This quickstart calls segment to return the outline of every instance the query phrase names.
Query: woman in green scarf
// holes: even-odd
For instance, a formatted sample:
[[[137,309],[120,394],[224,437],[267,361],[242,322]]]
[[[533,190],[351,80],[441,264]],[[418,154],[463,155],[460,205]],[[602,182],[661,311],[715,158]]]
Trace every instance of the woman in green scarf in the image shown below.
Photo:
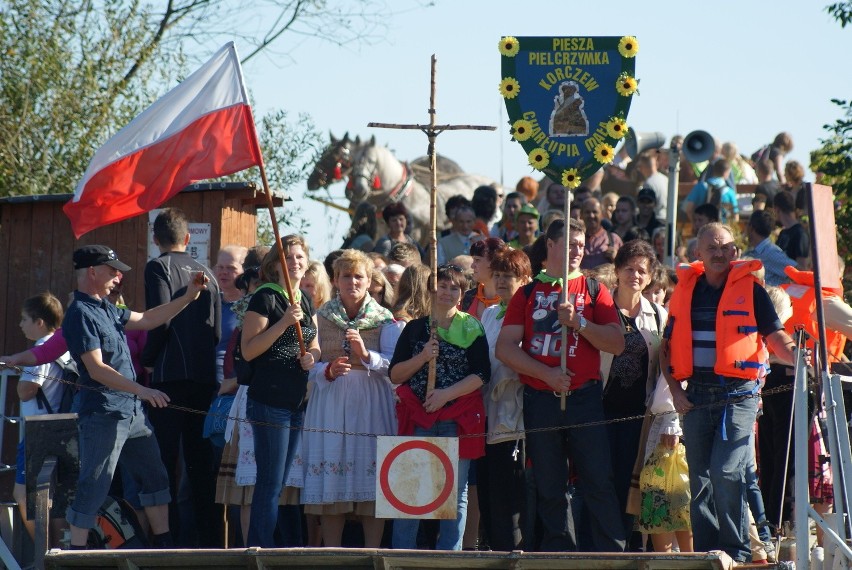
[[[388,365],[403,323],[396,323],[390,311],[378,304],[369,294],[373,262],[365,253],[349,249],[333,263],[333,280],[338,294],[319,309],[317,323],[322,360],[312,371],[310,377],[311,391],[305,418],[305,427],[332,430],[336,433],[304,431],[302,442],[304,485],[301,497],[306,514],[320,515],[324,547],[340,547],[346,514],[355,514],[362,519],[366,548],[379,548],[385,520],[375,518],[376,438],[344,435],[340,432],[396,435],[393,390],[387,376]]]
[[[429,316],[411,321],[400,336],[388,371],[393,384],[402,384],[397,391],[400,402],[397,406],[400,435],[443,437],[471,436],[459,439],[458,486],[458,510],[456,520],[441,520],[437,550],[460,550],[466,522],[467,496],[467,477],[471,460],[484,456],[485,413],[480,388],[490,380],[491,369],[483,327],[476,318],[457,309],[466,281],[461,269],[453,265],[443,265],[437,268],[437,294],[433,304],[437,335],[433,335]],[[393,548],[415,549],[419,521],[415,519],[402,519],[394,521]],[[429,392],[427,385],[429,362],[436,359],[436,387]]]

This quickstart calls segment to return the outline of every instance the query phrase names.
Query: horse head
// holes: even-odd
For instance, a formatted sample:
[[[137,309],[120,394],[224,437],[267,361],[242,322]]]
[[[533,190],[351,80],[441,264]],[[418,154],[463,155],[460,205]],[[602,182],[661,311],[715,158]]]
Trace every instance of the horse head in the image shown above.
[[[316,190],[320,188],[326,188],[331,184],[347,177],[351,171],[352,165],[352,158],[357,149],[362,145],[359,135],[353,142],[347,131],[342,139],[338,139],[330,132],[330,143],[322,152],[307,181],[308,190]]]
[[[349,181],[346,188],[346,196],[351,202],[370,201],[376,204],[382,203],[387,199],[394,199],[394,193],[399,191],[410,177],[408,168],[395,158],[391,150],[382,146],[377,146],[374,137],[359,149],[354,158]]]

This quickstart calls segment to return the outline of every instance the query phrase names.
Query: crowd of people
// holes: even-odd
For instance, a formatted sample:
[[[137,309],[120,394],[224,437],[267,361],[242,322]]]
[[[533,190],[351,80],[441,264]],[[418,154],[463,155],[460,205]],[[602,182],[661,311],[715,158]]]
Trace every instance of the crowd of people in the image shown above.
[[[82,548],[106,495],[122,493],[147,523],[153,546],[222,546],[221,507],[239,513],[239,541],[248,546],[333,546],[550,551],[722,550],[738,563],[774,559],[771,526],[790,518],[791,490],[782,495],[791,392],[774,393],[759,412],[760,387],[790,385],[797,346],[789,334],[799,325],[813,330],[814,295],[807,234],[800,220],[803,198],[801,166],[782,159],[793,143],[784,133],[749,161],[727,142],[707,164],[682,169],[696,183],[680,204],[667,203],[668,183],[656,151],[643,152],[622,174],[631,190],[602,193],[603,171],[573,191],[524,177],[510,194],[487,186],[446,201],[449,226],[438,240],[437,294],[430,294],[423,248],[408,236],[410,218],[403,202],[390,204],[381,211],[388,233],[378,237],[376,208],[360,207],[344,247],[315,262],[303,237],[290,234],[271,247],[223,246],[212,271],[189,257],[187,217],[177,209],[162,210],[152,228],[161,255],[145,266],[145,312],[134,312],[112,298],[129,268],[106,246],[87,246],[73,253],[78,288],[66,312],[49,293],[33,297],[23,306],[21,328],[36,347],[0,361],[28,367],[18,386],[24,415],[48,412],[35,404],[38,391],[55,400],[56,359],[67,351],[78,366],[81,387],[73,408],[79,415],[81,471],[75,498],[67,513],[72,548]],[[457,518],[434,523],[376,518],[376,439],[362,434],[459,437]],[[684,504],[689,514],[661,521],[651,510],[644,469],[664,455],[685,458],[689,484],[679,497],[653,496],[665,505]],[[842,300],[842,283],[826,283],[832,360],[842,360],[845,336],[852,334],[852,310]],[[665,260],[666,208],[681,208],[688,221],[676,244],[677,272]],[[169,403],[200,410],[224,409],[230,419],[216,430],[198,416],[169,408]],[[812,478],[811,495],[823,511],[831,507],[831,488],[820,469]],[[741,223],[737,184],[757,183],[749,219]],[[146,339],[128,342],[136,329],[149,331]],[[437,370],[434,388],[427,381],[430,364]],[[820,438],[814,438],[813,462],[818,462]]]

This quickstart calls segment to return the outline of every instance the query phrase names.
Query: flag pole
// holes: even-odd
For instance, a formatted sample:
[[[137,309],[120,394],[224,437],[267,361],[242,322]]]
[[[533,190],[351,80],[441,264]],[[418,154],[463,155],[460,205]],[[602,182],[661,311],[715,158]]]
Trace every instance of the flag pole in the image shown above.
[[[273,203],[272,195],[265,168],[265,164],[251,104],[247,104],[251,127],[254,135],[251,140],[255,145],[258,158],[258,165],[275,240],[277,245],[279,261],[285,282],[285,289],[290,303],[296,302],[287,266],[285,255]],[[230,42],[230,48],[233,52],[234,60],[239,79],[241,92],[246,104],[249,100],[234,42]],[[296,321],[295,326],[301,355],[305,356],[306,352],[303,333],[300,323]]]
[[[252,108],[248,105],[248,110],[250,117],[250,123],[254,132],[253,142],[256,146],[256,151],[259,158],[258,165],[260,172],[262,183],[274,236],[277,246],[279,261],[285,282],[285,288],[290,304],[295,301],[292,285],[287,267],[286,260],[273,202],[272,195],[265,168],[265,163],[261,149]],[[305,356],[306,352],[303,333],[300,323],[296,321],[295,326],[301,355]],[[242,75],[237,58],[237,64],[239,72],[241,85],[246,101],[248,100],[242,80]]]
[[[284,252],[276,216],[271,192],[266,174],[264,162],[261,155],[261,159],[259,165],[260,173],[270,217],[272,227],[278,252],[279,262],[281,266],[285,282],[285,287],[288,297],[289,303],[294,303],[295,299]],[[296,321],[295,326],[301,355],[305,355],[306,351],[303,333],[300,323]],[[258,151],[259,149],[259,140],[258,142]]]

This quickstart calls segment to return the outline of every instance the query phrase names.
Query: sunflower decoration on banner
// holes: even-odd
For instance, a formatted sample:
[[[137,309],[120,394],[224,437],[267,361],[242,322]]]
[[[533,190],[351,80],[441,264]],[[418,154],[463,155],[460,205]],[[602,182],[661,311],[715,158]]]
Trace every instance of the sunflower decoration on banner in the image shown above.
[[[633,95],[638,93],[638,80],[635,75],[635,63],[640,44],[635,36],[611,37],[522,37],[504,36],[498,44],[502,62],[499,92],[504,99],[508,113],[512,139],[521,144],[531,167],[544,173],[552,180],[573,190],[603,166],[612,162],[617,146],[628,133],[627,116]]]

